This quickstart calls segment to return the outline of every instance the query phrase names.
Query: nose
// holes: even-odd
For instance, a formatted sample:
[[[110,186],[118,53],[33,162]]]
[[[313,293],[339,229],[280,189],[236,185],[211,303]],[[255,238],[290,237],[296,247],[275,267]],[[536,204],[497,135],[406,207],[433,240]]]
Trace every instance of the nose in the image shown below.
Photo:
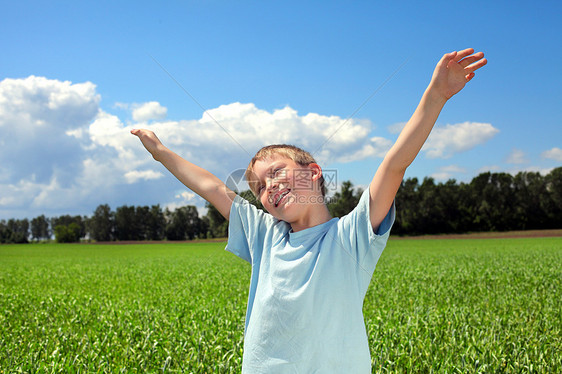
[[[266,181],[266,188],[269,193],[273,192],[274,191],[278,188],[279,182],[276,178],[268,178]]]

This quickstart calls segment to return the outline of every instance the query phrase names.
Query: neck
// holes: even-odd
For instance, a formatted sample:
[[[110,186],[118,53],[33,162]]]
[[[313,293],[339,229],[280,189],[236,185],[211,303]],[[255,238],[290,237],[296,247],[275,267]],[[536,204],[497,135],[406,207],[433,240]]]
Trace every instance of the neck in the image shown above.
[[[311,205],[308,214],[305,214],[303,219],[290,223],[293,232],[297,232],[328,222],[332,217],[327,207],[324,203],[319,204]]]

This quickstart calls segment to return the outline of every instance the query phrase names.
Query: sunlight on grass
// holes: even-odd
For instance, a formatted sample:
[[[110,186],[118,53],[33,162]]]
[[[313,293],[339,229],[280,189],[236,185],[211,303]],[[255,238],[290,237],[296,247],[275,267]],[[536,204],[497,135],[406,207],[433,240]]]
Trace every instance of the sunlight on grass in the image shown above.
[[[224,243],[167,244],[140,245],[38,245],[0,246],[0,367],[3,372],[135,372],[238,373],[241,366],[244,320],[251,266],[223,250]],[[556,372],[562,369],[561,288],[562,238],[534,239],[440,240],[391,240],[380,260],[365,300],[364,311],[373,361],[373,372]]]

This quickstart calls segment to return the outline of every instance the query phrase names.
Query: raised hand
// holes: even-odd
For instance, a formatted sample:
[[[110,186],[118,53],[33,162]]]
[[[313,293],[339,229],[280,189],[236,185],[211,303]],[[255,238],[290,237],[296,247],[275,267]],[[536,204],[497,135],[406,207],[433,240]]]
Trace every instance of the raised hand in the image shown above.
[[[484,53],[480,52],[474,53],[474,49],[470,48],[464,50],[445,54],[438,63],[434,71],[430,85],[434,92],[447,100],[464,88],[464,86],[475,76],[474,71],[486,65],[487,61],[484,57]]]
[[[229,189],[221,180],[208,171],[184,159],[164,146],[158,138],[152,131],[144,129],[134,129],[130,132],[139,138],[146,149],[151,153],[155,160],[159,161],[163,165],[181,182],[188,188],[215,206],[225,219],[229,219],[229,214],[233,199],[236,194]]]
[[[152,155],[154,159],[158,160],[158,151],[160,151],[162,146],[161,142],[156,135],[152,131],[143,129],[132,129],[131,133],[139,138],[144,146],[147,150]]]

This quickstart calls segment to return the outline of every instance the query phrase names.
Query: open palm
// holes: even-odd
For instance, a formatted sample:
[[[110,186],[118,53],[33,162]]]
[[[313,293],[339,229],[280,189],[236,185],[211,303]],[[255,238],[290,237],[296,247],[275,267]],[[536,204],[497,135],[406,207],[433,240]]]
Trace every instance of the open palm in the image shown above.
[[[464,88],[464,86],[475,76],[474,71],[486,65],[487,61],[484,57],[484,52],[474,53],[474,49],[470,48],[457,52],[453,52],[445,54],[436,66],[431,83],[437,91],[447,100]]]

